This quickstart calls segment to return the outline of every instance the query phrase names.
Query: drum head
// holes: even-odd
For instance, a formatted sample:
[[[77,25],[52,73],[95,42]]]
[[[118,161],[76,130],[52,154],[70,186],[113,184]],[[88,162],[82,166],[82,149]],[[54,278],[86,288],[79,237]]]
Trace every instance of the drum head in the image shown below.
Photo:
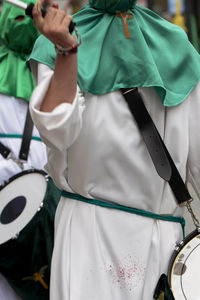
[[[45,196],[46,191],[47,187],[47,180],[43,171],[37,170],[29,170],[20,173],[10,178],[6,185],[2,186],[0,192],[0,244],[2,244],[13,238],[27,225],[37,212],[41,205]]]
[[[187,237],[181,244],[180,248],[173,254],[170,266],[169,279],[171,288],[174,296],[176,300],[200,300],[200,284],[199,277],[200,255],[200,232],[196,230]]]

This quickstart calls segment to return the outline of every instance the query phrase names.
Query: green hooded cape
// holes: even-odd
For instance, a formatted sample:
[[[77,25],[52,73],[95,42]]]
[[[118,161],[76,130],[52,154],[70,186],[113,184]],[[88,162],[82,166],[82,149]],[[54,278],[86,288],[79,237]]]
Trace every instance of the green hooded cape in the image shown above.
[[[79,33],[83,42],[78,49],[78,83],[82,91],[89,92],[95,94],[105,94],[120,88],[139,87],[155,87],[162,101],[165,106],[173,106],[183,102],[200,79],[200,57],[192,45],[188,40],[186,33],[179,27],[168,22],[150,10],[136,5],[137,0],[90,0],[88,5],[84,6],[78,13],[73,16]],[[37,40],[30,58],[43,63],[49,66],[53,69],[56,55],[53,44],[44,36],[40,36]],[[129,14],[127,21],[130,38],[126,38],[122,19],[115,12],[125,12]]]
[[[38,30],[34,27],[33,22],[31,18],[25,15],[25,11],[5,2],[3,4],[3,9],[0,18],[0,38],[1,42],[0,51],[0,93],[2,93],[29,101],[32,92],[34,88],[34,80],[29,68],[27,67],[26,62],[27,58],[29,57],[33,47],[35,41],[39,35]],[[25,16],[24,20],[19,22],[15,19],[20,16]],[[27,4],[31,2],[26,0]]]

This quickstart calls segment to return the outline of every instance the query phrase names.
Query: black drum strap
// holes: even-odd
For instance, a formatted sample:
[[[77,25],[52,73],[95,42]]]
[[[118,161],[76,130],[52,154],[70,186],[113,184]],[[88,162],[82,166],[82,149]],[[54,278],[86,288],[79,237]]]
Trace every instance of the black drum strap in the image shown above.
[[[23,134],[21,146],[19,154],[19,159],[21,159],[26,161],[28,158],[29,151],[31,139],[32,137],[33,126],[33,122],[30,113],[29,109],[28,107],[27,111],[25,124]]]
[[[11,152],[11,150],[0,142],[0,154],[6,159],[9,155]]]
[[[192,199],[186,186],[182,179],[180,174],[173,161],[155,125],[144,104],[142,98],[139,93],[137,89],[121,89],[121,91],[137,124],[146,145],[154,165],[158,173],[164,180],[168,181],[171,188],[177,200],[178,204],[182,206]]]
[[[22,140],[19,155],[19,160],[16,157],[16,161],[18,161],[22,160],[26,161],[28,158],[29,151],[33,128],[33,122],[30,115],[29,108],[28,108],[26,116],[25,124],[23,133],[22,138]],[[0,142],[0,153],[6,160],[8,157],[10,153],[11,155],[11,150]]]

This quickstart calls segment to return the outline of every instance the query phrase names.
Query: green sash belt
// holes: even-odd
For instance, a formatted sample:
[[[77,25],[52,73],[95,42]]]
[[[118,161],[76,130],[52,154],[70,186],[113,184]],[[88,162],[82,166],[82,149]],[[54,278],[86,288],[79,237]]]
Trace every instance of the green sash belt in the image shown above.
[[[0,134],[0,138],[22,138],[22,135],[20,134]],[[31,139],[34,140],[41,141],[41,138],[40,137],[32,136]]]
[[[172,222],[180,223],[182,227],[183,233],[183,237],[185,237],[185,219],[182,217],[173,216],[169,215],[157,214],[150,212],[130,207],[117,204],[113,204],[104,202],[96,199],[92,199],[84,197],[78,194],[71,193],[63,190],[61,194],[64,197],[84,202],[91,204],[114,209],[120,210],[134,214],[154,219]]]

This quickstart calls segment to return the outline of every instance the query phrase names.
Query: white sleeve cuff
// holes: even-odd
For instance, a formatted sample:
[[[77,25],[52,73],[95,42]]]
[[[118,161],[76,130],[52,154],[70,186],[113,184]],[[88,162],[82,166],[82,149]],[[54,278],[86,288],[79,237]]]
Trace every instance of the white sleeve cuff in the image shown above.
[[[40,107],[44,97],[47,91],[53,75],[53,71],[49,68],[47,73],[43,77],[38,85],[33,92],[30,102],[30,110],[32,118],[34,122],[40,133],[41,137],[47,146],[61,151],[66,150],[71,146],[79,134],[82,126],[82,115],[84,108],[84,99],[80,92],[79,88],[77,88],[77,92],[74,100],[72,104],[68,103],[63,103],[59,105],[51,112],[41,112]]]

